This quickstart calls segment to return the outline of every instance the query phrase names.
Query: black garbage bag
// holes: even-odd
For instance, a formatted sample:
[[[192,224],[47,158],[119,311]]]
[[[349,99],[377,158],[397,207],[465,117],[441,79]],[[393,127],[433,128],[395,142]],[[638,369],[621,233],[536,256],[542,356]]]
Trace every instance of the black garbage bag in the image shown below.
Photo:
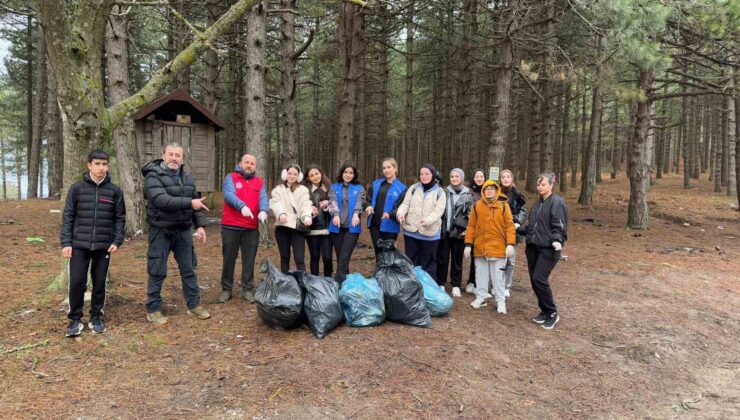
[[[412,261],[404,254],[397,249],[393,240],[379,240],[377,245],[379,249],[378,259],[375,276],[383,292],[387,319],[393,321],[426,328],[431,328],[432,324],[430,313],[426,305],[422,286],[416,277]]]
[[[302,276],[299,282],[303,288],[304,296],[303,312],[307,323],[315,336],[320,339],[324,338],[328,332],[337,327],[343,321],[343,314],[338,292],[338,284],[333,278],[317,276],[301,272]]]
[[[269,260],[268,263],[267,276],[256,290],[255,297],[258,314],[265,324],[272,328],[279,329],[289,329],[296,328],[301,325],[302,299],[302,290],[294,276],[284,274],[277,269]]]

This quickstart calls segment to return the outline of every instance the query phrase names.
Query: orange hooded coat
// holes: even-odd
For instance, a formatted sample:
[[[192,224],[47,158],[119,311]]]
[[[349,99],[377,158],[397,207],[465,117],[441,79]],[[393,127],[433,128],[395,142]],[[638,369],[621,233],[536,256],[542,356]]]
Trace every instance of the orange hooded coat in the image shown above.
[[[482,198],[475,204],[470,216],[465,237],[466,246],[473,246],[475,257],[505,258],[506,245],[516,245],[516,233],[512,213],[506,197],[502,192],[496,181],[488,180],[483,185],[481,189]],[[484,190],[490,186],[494,186],[496,190],[496,197],[489,202],[485,199]]]

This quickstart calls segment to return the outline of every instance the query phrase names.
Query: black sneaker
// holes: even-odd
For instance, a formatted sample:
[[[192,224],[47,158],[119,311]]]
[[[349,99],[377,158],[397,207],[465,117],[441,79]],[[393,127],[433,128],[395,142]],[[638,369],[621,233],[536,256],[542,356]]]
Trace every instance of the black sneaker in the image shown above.
[[[548,316],[544,323],[540,325],[545,329],[550,330],[554,328],[555,326],[559,321],[559,316],[557,312]]]
[[[80,336],[84,328],[83,323],[79,320],[71,320],[68,325],[67,330],[65,336],[68,337],[75,337]]]
[[[106,330],[103,322],[101,318],[99,317],[92,317],[88,325],[89,329],[94,333],[98,334],[102,333]]]
[[[547,315],[546,315],[542,312],[540,312],[536,317],[532,319],[533,322],[539,324],[544,324],[547,319]]]

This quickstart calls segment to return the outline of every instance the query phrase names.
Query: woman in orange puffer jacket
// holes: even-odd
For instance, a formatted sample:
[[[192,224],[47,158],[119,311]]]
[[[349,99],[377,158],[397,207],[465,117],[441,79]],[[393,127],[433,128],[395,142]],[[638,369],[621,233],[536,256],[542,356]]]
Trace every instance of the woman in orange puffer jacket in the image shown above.
[[[475,205],[471,213],[465,237],[465,257],[469,258],[471,254],[471,249],[475,249],[474,262],[476,273],[476,299],[470,304],[476,309],[486,305],[485,301],[488,293],[489,280],[492,281],[498,313],[506,313],[504,272],[507,259],[515,253],[516,233],[512,213],[505,195],[501,194],[501,189],[495,181],[489,180],[483,184],[481,198]]]

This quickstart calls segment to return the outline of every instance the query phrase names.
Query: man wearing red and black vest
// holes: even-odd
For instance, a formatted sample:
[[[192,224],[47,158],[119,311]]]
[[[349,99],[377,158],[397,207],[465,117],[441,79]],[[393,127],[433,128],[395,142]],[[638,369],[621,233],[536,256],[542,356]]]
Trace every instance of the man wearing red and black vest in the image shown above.
[[[264,181],[255,174],[257,164],[255,156],[248,154],[244,154],[232,173],[226,176],[223,183],[224,201],[222,221],[222,232],[223,264],[221,282],[222,291],[219,296],[219,301],[224,304],[231,298],[236,257],[241,249],[242,268],[241,285],[243,299],[254,304],[253,281],[254,266],[259,240],[259,223],[266,223],[269,206],[269,202]]]

